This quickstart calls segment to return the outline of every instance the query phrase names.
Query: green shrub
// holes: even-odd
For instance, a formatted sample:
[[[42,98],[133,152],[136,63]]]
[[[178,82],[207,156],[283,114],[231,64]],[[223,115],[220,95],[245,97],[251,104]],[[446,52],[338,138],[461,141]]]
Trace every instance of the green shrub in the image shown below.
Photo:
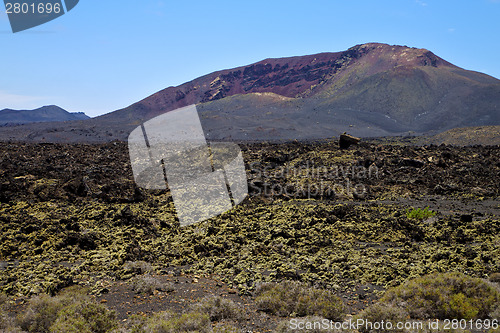
[[[6,294],[2,293],[0,293],[0,308],[2,308],[6,305],[8,300],[8,296]]]
[[[499,291],[487,282],[481,279],[469,277],[463,274],[457,273],[438,273],[417,278],[409,281],[397,287],[388,290],[380,301],[400,307],[406,310],[412,318],[425,319],[431,318],[446,319],[483,319],[488,318],[490,313],[500,301],[500,295]]]
[[[91,301],[86,292],[86,290],[78,287],[70,287],[63,291],[57,296],[53,297],[46,295],[41,295],[31,299],[26,311],[18,316],[18,324],[24,331],[41,333],[50,332],[84,332],[100,333],[107,332],[117,326],[114,312],[109,310],[104,306]]]
[[[130,282],[132,288],[136,293],[140,293],[153,294],[155,290],[169,292],[174,290],[173,283],[165,283],[161,282],[158,278],[148,274],[138,276],[134,277]]]
[[[193,306],[194,310],[201,313],[207,313],[212,321],[217,321],[225,319],[229,319],[237,321],[243,317],[243,313],[241,308],[235,303],[231,300],[223,298],[218,296],[212,297],[205,297],[198,303]]]
[[[180,315],[170,312],[159,312],[161,313],[156,313],[150,317],[141,321],[140,319],[136,318],[137,323],[133,324],[132,333],[175,333],[194,332],[205,333],[212,332],[211,322],[208,315],[197,312],[191,312]]]
[[[362,319],[368,322],[375,323],[375,322],[380,323],[383,321],[393,323],[396,327],[396,323],[400,322],[404,322],[408,320],[409,316],[407,312],[403,309],[388,304],[378,303],[367,308],[357,315],[355,319]],[[360,328],[360,332],[364,333],[367,332],[383,332],[383,330],[369,330],[366,326]],[[399,330],[395,327],[392,332],[404,332],[404,330]]]
[[[0,326],[0,332],[5,333],[26,333],[26,331],[24,331],[20,328],[14,325],[12,321],[10,321],[5,327]]]
[[[122,326],[118,326],[118,327],[109,332],[110,333],[131,333],[132,331],[128,327]]]
[[[19,333],[23,331],[18,327],[16,325],[14,318],[8,315],[9,308],[8,301],[8,297],[4,293],[0,293],[0,332],[9,333]]]
[[[281,316],[300,316],[315,315],[334,320],[339,320],[343,317],[344,311],[344,305],[341,299],[329,291],[316,289],[303,286],[301,283],[293,281],[284,281],[278,284],[274,283],[268,283],[258,286],[256,290],[256,304],[260,310]]]
[[[60,298],[48,296],[49,295],[40,295],[42,296],[37,296],[30,300],[29,304],[25,312],[18,316],[18,322],[20,327],[24,330],[30,332],[38,332],[42,333],[49,332],[50,326],[57,320],[58,312],[64,308],[65,304]]]
[[[280,333],[300,333],[304,332],[313,333],[339,333],[341,332],[348,333],[352,331],[348,330],[338,330],[327,328],[324,326],[322,326],[323,321],[327,320],[330,324],[330,320],[321,317],[313,316],[309,316],[301,318],[295,318],[283,321],[276,328],[275,332]]]
[[[0,310],[0,332],[7,333],[18,333],[23,332],[20,328],[16,326],[14,320],[5,312],[1,309]]]
[[[59,293],[55,298],[59,300],[64,304],[70,304],[89,300],[89,297],[90,289],[86,287],[83,287],[78,285],[74,285],[61,290]]]
[[[80,332],[84,333],[104,333],[114,329],[117,325],[116,315],[114,311],[110,311],[103,305],[88,301],[84,301],[73,304],[65,308],[58,313],[58,317],[54,324],[50,328],[50,332],[55,333],[59,333],[72,332],[76,333]]]
[[[150,263],[143,261],[127,261],[129,262],[125,262],[124,267],[125,270],[137,274],[143,274],[155,272],[153,267]]]
[[[411,219],[424,220],[431,217],[435,216],[437,213],[429,209],[429,207],[425,207],[424,209],[419,208],[415,209],[416,208],[408,209],[406,210],[406,214],[407,218]]]
[[[500,273],[494,273],[489,276],[489,279],[491,282],[500,283]]]
[[[31,299],[25,312],[18,315],[17,321],[19,325],[23,330],[31,332],[49,332],[49,328],[56,320],[60,310],[74,303],[80,302],[88,299],[87,290],[78,286],[71,286],[61,291],[59,295],[55,297],[44,295],[37,296]]]
[[[1,309],[0,310],[0,331],[3,331],[6,327],[10,326],[8,315]]]
[[[500,304],[497,304],[497,305],[491,312],[489,316],[492,319],[497,319],[500,323]]]
[[[453,329],[449,327],[445,329],[443,321],[440,321],[437,329],[428,325],[428,321],[422,320],[411,319],[406,309],[397,307],[392,304],[378,303],[368,307],[352,319],[355,321],[362,319],[372,324],[385,322],[386,327],[389,322],[393,325],[391,330],[383,329],[376,329],[368,324],[359,327],[359,332],[363,333],[392,332],[419,333],[463,333],[468,332],[467,330],[457,329]],[[403,323],[410,326],[408,327],[397,329],[398,323]]]
[[[4,305],[5,305],[7,301],[7,297],[5,294],[1,293],[0,294],[0,330],[4,330],[7,326],[10,326],[9,319],[8,315],[4,312]]]
[[[248,331],[238,328],[228,323],[222,323],[224,324],[214,326],[213,329],[213,333],[243,333],[248,332]]]

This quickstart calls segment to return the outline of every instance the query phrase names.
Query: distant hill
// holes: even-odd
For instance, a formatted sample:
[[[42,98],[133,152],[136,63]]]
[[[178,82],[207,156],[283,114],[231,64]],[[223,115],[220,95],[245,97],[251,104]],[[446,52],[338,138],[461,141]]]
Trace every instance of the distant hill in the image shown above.
[[[81,112],[69,112],[55,105],[51,105],[49,106],[45,106],[32,110],[20,110],[4,109],[0,111],[0,126],[5,125],[34,123],[37,122],[55,122],[77,120],[83,120],[91,118]]]
[[[369,43],[355,46],[343,52],[329,53],[263,60],[246,66],[214,72],[176,87],[169,87],[125,108],[92,119],[62,124],[51,123],[27,125],[0,131],[0,139],[10,139],[34,141],[103,142],[117,139],[126,140],[130,131],[143,122],[163,113],[191,104],[197,104],[203,126],[208,138],[216,140],[281,140],[329,138],[345,131],[357,136],[366,137],[424,134],[432,135],[459,127],[500,125],[500,80],[485,74],[462,69],[437,56],[429,50],[376,43]]]
[[[482,126],[480,127],[475,127],[457,128],[443,132],[432,137],[427,141],[431,143],[438,144],[446,143],[445,144],[465,146],[477,144],[486,145],[500,145],[500,126]]]

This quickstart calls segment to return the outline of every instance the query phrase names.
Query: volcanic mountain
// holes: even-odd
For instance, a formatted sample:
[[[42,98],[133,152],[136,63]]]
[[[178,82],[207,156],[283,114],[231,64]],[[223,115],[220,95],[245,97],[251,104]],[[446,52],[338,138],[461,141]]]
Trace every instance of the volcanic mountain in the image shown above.
[[[126,108],[95,118],[62,126],[45,124],[25,127],[30,140],[67,141],[104,141],[127,138],[129,132],[144,121],[177,108],[197,103],[202,124],[208,138],[216,140],[282,140],[328,138],[346,131],[359,136],[381,136],[414,133],[437,133],[458,127],[473,126],[500,125],[500,80],[484,74],[460,68],[438,57],[429,50],[375,43],[369,43],[355,46],[343,52],[329,53],[265,60],[246,66],[214,72],[178,86],[164,89]],[[6,139],[15,132],[4,133],[0,137]]]
[[[69,112],[55,105],[48,105],[50,106],[45,106],[32,110],[20,110],[6,109],[0,110],[0,126],[3,125],[21,124],[37,122],[54,122],[63,121],[80,120],[89,119],[89,117],[82,112]]]

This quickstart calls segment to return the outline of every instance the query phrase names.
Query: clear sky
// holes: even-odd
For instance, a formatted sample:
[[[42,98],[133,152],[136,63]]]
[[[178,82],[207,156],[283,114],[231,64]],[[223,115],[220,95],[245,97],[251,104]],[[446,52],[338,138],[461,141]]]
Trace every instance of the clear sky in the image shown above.
[[[51,104],[59,105],[69,111],[82,111],[94,116],[123,108],[169,86],[175,86],[217,70],[245,65],[270,57],[281,57],[339,51],[367,42],[381,42],[429,49],[439,56],[463,68],[480,71],[500,79],[500,0],[403,0],[285,1],[261,0],[241,1],[95,0],[80,0],[79,4],[67,14],[44,25],[16,34],[11,33],[4,6],[0,3],[0,108],[28,109]]]

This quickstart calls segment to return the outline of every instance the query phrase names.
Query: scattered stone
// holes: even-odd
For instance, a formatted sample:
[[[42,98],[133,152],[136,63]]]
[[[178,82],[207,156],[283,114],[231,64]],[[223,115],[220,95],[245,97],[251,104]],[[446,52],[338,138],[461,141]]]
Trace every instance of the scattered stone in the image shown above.
[[[355,145],[359,143],[361,139],[350,135],[345,132],[344,133],[340,135],[339,143],[339,147],[342,149],[346,149],[350,147],[351,145]]]
[[[472,222],[473,220],[473,216],[468,214],[464,214],[460,216],[460,220],[463,222]]]
[[[416,168],[420,168],[424,166],[425,164],[425,162],[421,160],[415,159],[409,159],[407,158],[402,160],[402,165]]]

